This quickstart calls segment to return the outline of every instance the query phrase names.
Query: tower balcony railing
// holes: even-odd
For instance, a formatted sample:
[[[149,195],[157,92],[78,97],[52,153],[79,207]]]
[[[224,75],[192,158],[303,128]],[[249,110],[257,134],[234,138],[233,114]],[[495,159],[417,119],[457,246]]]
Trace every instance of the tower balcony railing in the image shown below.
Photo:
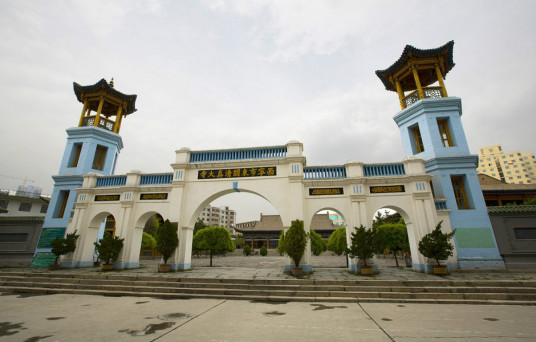
[[[346,168],[343,166],[329,166],[325,167],[304,167],[303,170],[304,175],[304,179],[308,180],[311,179],[329,179],[342,178],[346,178]]]
[[[426,88],[422,88],[424,96],[424,98],[439,98],[443,97],[441,87],[424,87]],[[418,90],[415,90],[403,98],[402,100],[406,108],[412,105],[418,101],[420,100]]]
[[[112,121],[102,117],[100,117],[99,120],[98,127],[99,127],[112,131],[115,124],[116,123]],[[95,124],[96,116],[89,116],[84,118],[82,122],[82,126],[95,126]]]
[[[435,204],[436,210],[447,210],[447,200],[444,198],[437,198],[433,200]]]

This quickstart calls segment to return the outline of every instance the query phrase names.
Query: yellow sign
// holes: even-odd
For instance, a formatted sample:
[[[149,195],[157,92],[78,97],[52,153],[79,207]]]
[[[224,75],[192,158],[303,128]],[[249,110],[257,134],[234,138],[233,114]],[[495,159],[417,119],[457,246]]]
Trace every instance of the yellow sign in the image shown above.
[[[95,201],[119,201],[120,199],[120,195],[116,194],[118,195],[96,195],[95,197]]]
[[[216,179],[235,178],[254,177],[273,176],[277,176],[277,171],[275,166],[270,167],[244,168],[229,169],[225,169],[203,170],[198,171],[198,179]]]
[[[405,192],[405,188],[404,185],[395,185],[393,186],[371,186],[370,188],[370,192],[371,194],[376,193],[386,193],[401,192]]]
[[[166,200],[168,196],[168,193],[149,193],[145,194],[140,194],[140,200]]]
[[[310,188],[309,191],[309,195],[313,196],[326,195],[342,195],[343,193],[343,188]]]

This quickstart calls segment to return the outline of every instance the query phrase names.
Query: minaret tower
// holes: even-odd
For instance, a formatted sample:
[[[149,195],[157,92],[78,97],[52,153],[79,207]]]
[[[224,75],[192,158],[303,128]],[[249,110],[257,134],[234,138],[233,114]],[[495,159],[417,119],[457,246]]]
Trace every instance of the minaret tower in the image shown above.
[[[135,104],[137,95],[126,95],[114,89],[113,78],[109,84],[104,78],[94,85],[82,86],[77,83],[73,83],[74,90],[77,100],[83,104],[82,112],[78,122],[78,127],[67,128],[67,143],[58,174],[52,177],[54,181],[54,186],[49,207],[45,219],[37,250],[31,265],[33,267],[45,267],[54,262],[54,255],[50,252],[51,248],[50,243],[56,236],[63,236],[67,227],[76,198],[76,189],[81,187],[83,182],[83,175],[92,172],[104,175],[113,175],[118,155],[123,146],[122,140],[119,134],[123,118],[136,111]]]
[[[461,98],[448,96],[444,81],[447,73],[454,67],[453,56],[454,41],[435,49],[421,50],[409,45],[405,47],[399,59],[390,68],[375,71],[387,90],[397,92],[402,110],[393,117],[399,127],[406,156],[415,156],[424,160],[426,172],[434,176],[432,180],[434,198],[446,200],[446,206],[450,213],[451,226],[457,230],[454,237],[458,258],[458,267],[464,269],[505,269],[504,263],[499,253],[477,176],[478,156],[470,153],[461,120],[462,111]]]

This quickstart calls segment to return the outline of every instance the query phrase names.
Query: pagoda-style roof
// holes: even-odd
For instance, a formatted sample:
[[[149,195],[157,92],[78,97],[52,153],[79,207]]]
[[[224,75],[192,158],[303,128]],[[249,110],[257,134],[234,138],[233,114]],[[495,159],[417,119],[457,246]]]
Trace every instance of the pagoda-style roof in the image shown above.
[[[419,49],[410,45],[406,45],[399,59],[387,69],[383,70],[378,70],[375,72],[385,86],[386,90],[397,91],[395,79],[399,79],[402,91],[411,91],[418,88],[413,77],[407,77],[403,76],[411,72],[411,69],[414,65],[417,69],[421,66],[438,64],[444,79],[446,75],[454,66],[453,57],[453,49],[454,41],[451,41],[440,47],[433,49]],[[419,70],[419,77],[422,88],[438,81],[437,75],[433,69],[429,69],[429,73]]]
[[[125,109],[122,114],[123,115],[131,114],[137,110],[135,107],[135,102],[138,95],[127,95],[115,90],[104,78],[93,85],[83,86],[73,81],[74,92],[79,102],[83,103],[85,98],[98,95],[99,92],[103,91],[110,97],[121,103],[126,103]],[[106,101],[102,109],[102,114],[106,116],[116,115],[117,111],[117,106]],[[93,111],[97,111],[98,102],[92,102],[88,104]]]

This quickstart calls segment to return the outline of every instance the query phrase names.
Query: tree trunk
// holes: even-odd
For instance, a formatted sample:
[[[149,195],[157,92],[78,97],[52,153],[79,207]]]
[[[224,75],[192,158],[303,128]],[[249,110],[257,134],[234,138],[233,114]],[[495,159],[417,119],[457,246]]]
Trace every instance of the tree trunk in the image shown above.
[[[212,259],[213,255],[212,251],[210,251],[210,267],[212,267]]]
[[[396,251],[393,251],[394,257],[395,257],[396,267],[399,267],[398,261],[396,253]]]

